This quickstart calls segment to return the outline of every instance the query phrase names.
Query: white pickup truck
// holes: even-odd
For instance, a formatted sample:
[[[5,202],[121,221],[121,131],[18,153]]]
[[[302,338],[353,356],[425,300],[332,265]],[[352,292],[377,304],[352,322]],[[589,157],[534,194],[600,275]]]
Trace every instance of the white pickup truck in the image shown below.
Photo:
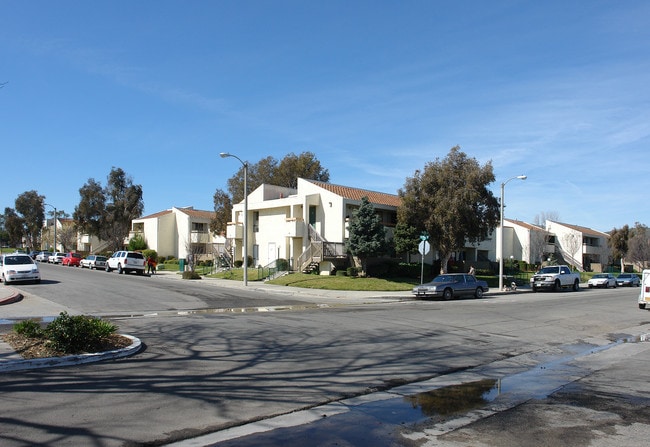
[[[579,290],[580,278],[580,274],[572,272],[568,266],[564,265],[545,266],[533,276],[530,281],[533,292],[536,292],[541,289],[550,289],[556,291],[560,290],[563,288],[570,288],[575,291]]]

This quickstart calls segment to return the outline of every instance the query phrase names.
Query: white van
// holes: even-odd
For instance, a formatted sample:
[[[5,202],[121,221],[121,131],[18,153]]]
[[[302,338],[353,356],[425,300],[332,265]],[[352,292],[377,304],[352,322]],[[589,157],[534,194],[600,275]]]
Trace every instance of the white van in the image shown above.
[[[642,274],[641,287],[640,296],[639,294],[638,304],[640,309],[646,309],[646,304],[650,303],[650,269],[645,269]]]

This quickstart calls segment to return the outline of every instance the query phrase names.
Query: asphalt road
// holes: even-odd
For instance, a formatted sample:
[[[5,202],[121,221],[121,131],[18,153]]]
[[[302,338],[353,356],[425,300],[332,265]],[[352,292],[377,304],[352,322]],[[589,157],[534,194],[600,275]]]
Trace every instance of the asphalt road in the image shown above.
[[[575,353],[627,339],[650,330],[650,316],[636,307],[637,288],[572,292],[507,294],[482,300],[436,301],[392,301],[354,305],[352,299],[340,306],[293,308],[298,310],[269,312],[205,313],[182,315],[176,312],[116,319],[121,332],[139,337],[147,348],[131,358],[82,366],[34,370],[0,376],[3,412],[0,421],[0,444],[4,446],[43,445],[89,445],[104,446],[159,445],[216,432],[246,423],[359,396],[371,396],[404,384],[450,378],[466,373],[510,377]],[[167,310],[247,306],[251,303],[317,303],[313,295],[308,297],[219,287],[213,283],[177,281],[46,266],[42,284],[20,286],[27,296],[38,296],[86,313],[125,315]],[[500,412],[502,428],[477,426],[499,418],[478,419],[467,427],[435,434],[440,421],[430,417],[404,429],[393,445],[449,445],[590,445],[583,442],[556,444],[562,431],[533,437],[524,444],[521,433],[539,430],[539,418],[529,398]],[[629,343],[621,348],[581,359],[580,371],[567,370],[567,380],[551,397],[569,399],[583,395],[587,379],[597,383],[598,358],[630,362],[631,351],[643,362],[643,343]],[[359,437],[344,437],[345,430],[324,430],[331,437],[283,438],[275,442],[258,442],[260,438],[242,438],[223,445],[364,445],[360,439],[371,440],[370,431]],[[641,393],[636,401],[625,402],[627,414],[647,415],[648,400]],[[636,434],[647,440],[648,425],[636,427]],[[498,433],[514,436],[515,443],[499,442]],[[621,445],[631,445],[635,435],[629,435]],[[552,408],[567,410],[566,402]],[[568,419],[556,414],[556,423]],[[595,436],[590,428],[580,432]],[[606,423],[597,430],[612,429]],[[570,394],[571,386],[581,391]]]

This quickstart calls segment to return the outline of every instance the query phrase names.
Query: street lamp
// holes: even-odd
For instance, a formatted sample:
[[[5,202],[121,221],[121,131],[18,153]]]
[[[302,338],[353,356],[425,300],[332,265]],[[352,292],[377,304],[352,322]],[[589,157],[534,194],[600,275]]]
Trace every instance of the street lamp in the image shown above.
[[[507,180],[501,184],[500,216],[499,237],[500,252],[499,257],[499,291],[503,291],[503,236],[504,214],[504,193],[505,185],[510,181],[516,179],[524,180],[528,177],[525,175],[520,175],[518,176],[512,177]]]
[[[247,274],[248,266],[247,264],[248,260],[248,227],[247,223],[248,219],[248,209],[247,186],[248,167],[248,163],[241,160],[238,156],[225,152],[221,152],[220,155],[222,158],[233,157],[240,161],[244,169],[244,206],[243,229],[243,256],[244,260],[243,265],[244,268],[243,275],[244,286],[247,286],[248,280],[248,272]]]
[[[52,251],[56,252],[57,250],[57,232],[56,234],[57,228],[57,211],[56,207],[46,203],[44,203],[44,205],[52,207],[54,210],[54,250]]]

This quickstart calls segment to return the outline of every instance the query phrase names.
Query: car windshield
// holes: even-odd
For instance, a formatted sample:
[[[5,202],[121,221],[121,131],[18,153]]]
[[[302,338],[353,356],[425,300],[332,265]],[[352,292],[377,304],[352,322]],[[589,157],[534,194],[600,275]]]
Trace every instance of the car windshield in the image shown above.
[[[556,273],[559,273],[559,267],[555,266],[556,267],[545,267],[543,268],[538,272],[543,274],[545,273],[548,274]]]
[[[458,277],[453,275],[439,275],[439,276],[435,278],[432,282],[437,283],[443,283],[454,282],[458,281]]]
[[[31,257],[30,257],[26,255],[17,255],[13,256],[6,256],[4,260],[5,265],[16,265],[31,264],[33,263]]]
[[[630,278],[633,276],[630,274],[619,274],[618,278]]]

